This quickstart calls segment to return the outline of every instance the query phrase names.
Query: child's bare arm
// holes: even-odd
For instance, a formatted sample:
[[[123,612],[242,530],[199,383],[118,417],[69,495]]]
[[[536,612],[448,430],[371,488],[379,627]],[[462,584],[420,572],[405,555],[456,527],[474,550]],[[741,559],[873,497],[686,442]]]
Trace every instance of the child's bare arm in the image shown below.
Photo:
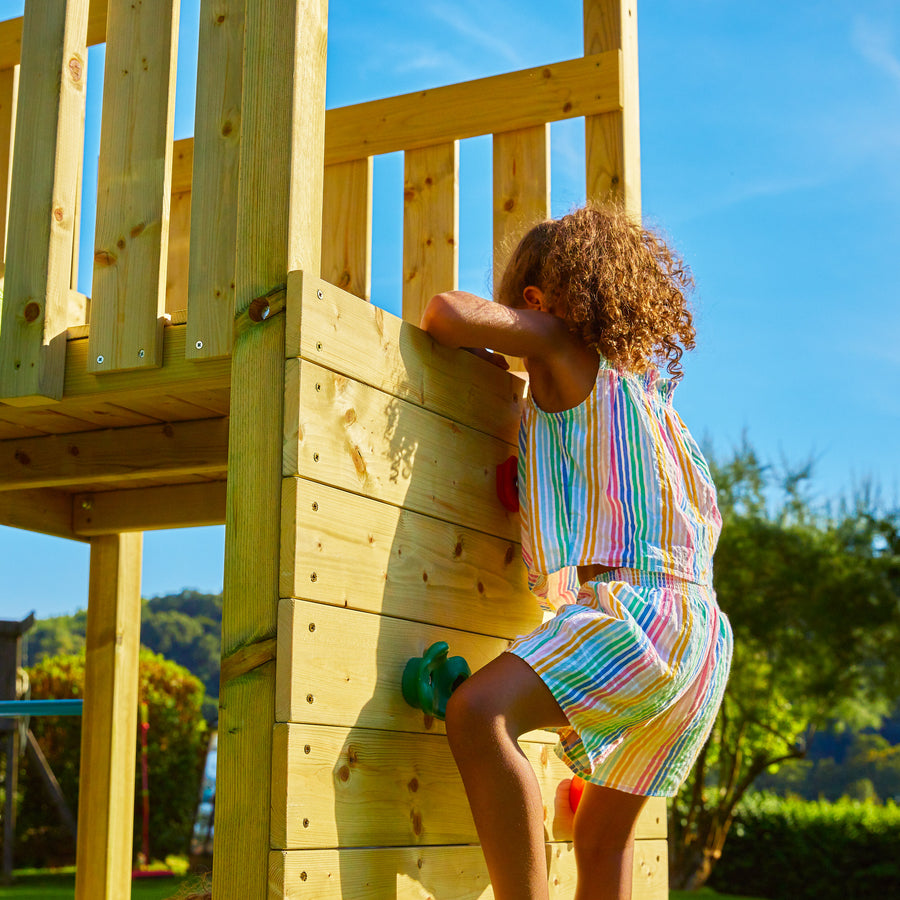
[[[531,309],[513,309],[459,290],[435,295],[426,307],[420,326],[439,342],[449,347],[488,348],[507,355],[534,358],[547,358],[560,351],[568,332],[561,319],[547,313]]]

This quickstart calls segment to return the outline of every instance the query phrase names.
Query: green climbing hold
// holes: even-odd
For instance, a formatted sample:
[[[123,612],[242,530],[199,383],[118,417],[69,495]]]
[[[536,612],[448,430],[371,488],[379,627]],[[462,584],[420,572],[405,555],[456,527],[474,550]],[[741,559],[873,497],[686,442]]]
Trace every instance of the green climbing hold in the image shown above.
[[[445,642],[439,641],[430,646],[422,657],[413,657],[407,662],[402,679],[402,689],[403,697],[410,706],[421,709],[428,715],[441,719],[445,718],[447,702],[450,696],[472,672],[464,657],[458,656],[448,658],[449,645]]]

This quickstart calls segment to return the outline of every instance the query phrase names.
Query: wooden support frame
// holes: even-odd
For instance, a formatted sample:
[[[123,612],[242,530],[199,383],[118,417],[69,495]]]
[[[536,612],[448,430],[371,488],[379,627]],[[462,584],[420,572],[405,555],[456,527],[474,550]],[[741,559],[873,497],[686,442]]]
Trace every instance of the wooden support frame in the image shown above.
[[[235,333],[232,355],[231,439],[229,445],[224,598],[222,633],[223,659],[231,660],[221,679],[213,890],[216,900],[262,900],[267,896],[275,689],[274,643],[278,603],[278,552],[281,528],[280,496],[282,461],[285,356],[299,343],[299,312],[288,303],[286,314],[274,314]],[[246,7],[242,93],[242,130],[236,263],[235,318],[242,323],[253,300],[286,283],[289,270],[302,269],[317,278],[320,267],[327,19],[327,0],[260,0]]]
[[[85,696],[81,751],[75,900],[127,900],[131,892],[131,876],[135,759],[134,749],[137,726],[142,534],[95,537],[91,543],[90,581],[86,641]]]

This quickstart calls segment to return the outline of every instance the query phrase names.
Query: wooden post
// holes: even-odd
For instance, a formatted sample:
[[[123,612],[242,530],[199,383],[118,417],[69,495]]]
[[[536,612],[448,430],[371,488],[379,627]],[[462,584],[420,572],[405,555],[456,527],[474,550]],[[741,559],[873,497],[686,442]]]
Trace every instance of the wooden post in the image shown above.
[[[88,0],[71,0],[67,3],[27,4],[22,37],[22,59],[16,118],[16,141],[10,197],[7,259],[12,262],[5,274],[0,351],[0,395],[9,403],[28,405],[62,397],[78,176],[83,150],[86,42]]]
[[[641,208],[637,14],[637,0],[583,0],[585,55],[621,50],[623,110],[585,117],[587,199],[601,201],[612,195],[624,201],[626,207],[634,216],[639,216]]]
[[[86,640],[85,697],[82,726],[75,900],[127,900],[131,892],[131,877],[136,733],[137,723],[142,533],[101,536],[91,540],[89,595]]]
[[[286,313],[254,318],[252,302],[286,282],[289,270],[302,269],[317,278],[320,262],[327,19],[327,0],[260,0],[246,6],[242,92],[242,126],[236,260],[235,315],[246,326],[236,329],[232,357],[231,425],[229,439],[219,736],[213,884],[215,900],[264,900],[267,894],[275,687],[274,649],[279,595],[279,564],[285,351],[292,354],[299,343],[299,309],[294,312],[289,288]]]
[[[7,222],[9,207],[9,189],[11,182],[17,94],[19,66],[0,71],[0,261],[5,262],[6,257],[5,250],[7,234]]]

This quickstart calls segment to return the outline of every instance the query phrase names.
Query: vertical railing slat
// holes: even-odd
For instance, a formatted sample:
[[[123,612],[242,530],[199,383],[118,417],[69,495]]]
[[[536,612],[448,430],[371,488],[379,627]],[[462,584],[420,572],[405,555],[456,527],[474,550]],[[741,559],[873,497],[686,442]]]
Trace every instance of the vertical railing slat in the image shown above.
[[[63,391],[67,319],[75,221],[78,172],[82,162],[88,0],[70,0],[66,3],[29,3],[26,8],[22,39],[22,55],[15,130],[16,138],[10,198],[7,258],[11,263],[5,272],[0,349],[0,396],[8,403],[27,404],[60,398]]]
[[[162,329],[165,306],[166,266],[169,223],[176,52],[179,0],[143,0],[142,4],[123,0],[109,0],[102,123],[98,173],[98,200],[88,370],[95,373],[160,366],[162,362]]]
[[[322,278],[363,299],[369,300],[371,293],[372,193],[373,159],[368,158],[326,166],[324,173],[323,218],[322,227]]]
[[[191,220],[186,357],[194,359],[226,356],[231,353],[235,294],[235,246],[237,230],[238,179],[240,164],[241,100],[241,72],[244,26],[244,0],[203,0],[201,7]]]
[[[584,40],[585,55],[617,50],[622,50],[622,72],[624,107],[622,111],[585,117],[586,185],[588,200],[602,201],[612,196],[621,200],[632,214],[640,216],[641,204],[638,58],[637,0],[583,0]]]
[[[530,226],[549,217],[550,213],[550,131],[549,124],[493,135],[493,277],[496,290],[508,259],[518,242]]]
[[[458,201],[459,141],[447,143],[405,152],[404,177],[403,272],[402,303],[403,318],[417,325],[428,299],[437,292],[456,289],[458,282],[458,242],[459,222]]]
[[[0,261],[5,263],[6,255],[7,224],[9,209],[9,191],[11,184],[16,107],[16,101],[18,88],[19,66],[0,71]]]
[[[532,225],[549,217],[550,213],[550,125],[546,124],[493,135],[493,285],[496,293],[509,258],[519,240]],[[513,371],[521,371],[524,367],[520,360],[510,357],[508,361]]]

